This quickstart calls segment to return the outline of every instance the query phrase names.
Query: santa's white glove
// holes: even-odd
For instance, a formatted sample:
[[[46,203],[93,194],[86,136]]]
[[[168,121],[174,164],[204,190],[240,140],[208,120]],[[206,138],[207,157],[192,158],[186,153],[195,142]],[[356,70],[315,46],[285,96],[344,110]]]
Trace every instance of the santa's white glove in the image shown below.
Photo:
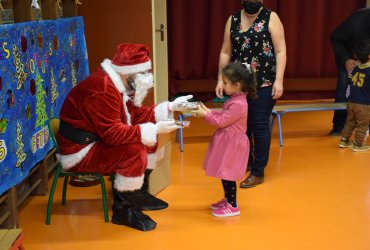
[[[179,128],[180,128],[180,126],[175,124],[175,121],[173,120],[169,120],[171,121],[160,121],[155,124],[156,128],[157,134],[162,134],[169,133]]]
[[[193,95],[186,95],[188,96],[183,96],[176,98],[173,102],[169,102],[168,107],[170,111],[184,111],[189,110],[192,108],[187,104],[191,104],[191,103],[187,101],[193,97]]]

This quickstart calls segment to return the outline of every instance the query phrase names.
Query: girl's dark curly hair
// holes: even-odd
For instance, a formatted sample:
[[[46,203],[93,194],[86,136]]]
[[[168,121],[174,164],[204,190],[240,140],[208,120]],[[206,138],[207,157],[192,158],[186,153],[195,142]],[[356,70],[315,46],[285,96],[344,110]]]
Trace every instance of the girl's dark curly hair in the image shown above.
[[[232,84],[236,84],[238,81],[241,85],[242,89],[243,92],[247,92],[247,95],[251,98],[256,98],[257,96],[256,74],[251,68],[240,62],[232,62],[223,68],[222,72],[223,76],[227,77],[232,83]]]

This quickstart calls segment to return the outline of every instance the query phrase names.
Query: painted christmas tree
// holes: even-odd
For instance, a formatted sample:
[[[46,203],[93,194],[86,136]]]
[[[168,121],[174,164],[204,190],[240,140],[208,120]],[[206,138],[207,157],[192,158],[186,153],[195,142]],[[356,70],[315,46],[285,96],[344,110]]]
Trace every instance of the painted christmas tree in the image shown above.
[[[58,97],[59,95],[59,93],[57,91],[57,85],[55,81],[54,72],[53,74],[53,70],[51,67],[51,90],[52,98],[51,102],[54,103]]]
[[[77,83],[76,73],[75,70],[74,63],[71,63],[71,67],[72,81],[72,86],[75,87]]]
[[[16,140],[17,146],[16,154],[17,158],[16,166],[17,168],[21,166],[21,165],[25,160],[27,155],[25,154],[23,149],[24,147],[24,145],[22,141],[22,134],[21,127],[20,123],[17,122],[17,127],[16,132],[17,136]]]
[[[25,73],[23,68],[24,66],[21,61],[21,55],[19,54],[17,46],[14,43],[13,48],[14,64],[16,68],[16,78],[18,79],[17,88],[18,89],[24,88],[23,87],[27,77],[27,73]]]
[[[36,70],[36,111],[37,119],[35,127],[36,128],[40,126],[42,127],[47,119],[48,119],[46,111],[46,107],[44,97],[45,93],[42,84],[43,80],[40,75],[38,70]]]

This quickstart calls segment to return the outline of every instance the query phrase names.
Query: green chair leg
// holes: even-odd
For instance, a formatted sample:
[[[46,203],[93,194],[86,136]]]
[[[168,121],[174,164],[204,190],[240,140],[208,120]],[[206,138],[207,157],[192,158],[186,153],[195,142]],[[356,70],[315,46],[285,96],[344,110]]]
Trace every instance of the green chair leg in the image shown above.
[[[49,225],[50,225],[51,217],[51,212],[53,200],[54,195],[57,183],[58,180],[61,172],[61,165],[57,166],[55,174],[51,187],[49,195],[47,209],[46,220],[46,224]]]
[[[106,191],[104,177],[102,175],[98,175],[98,177],[100,181],[101,185],[102,195],[103,206],[105,222],[109,222],[108,207],[107,202]]]
[[[101,184],[102,196],[105,222],[109,222],[108,208],[107,201],[105,183],[103,175],[98,174],[94,173],[86,173],[66,172],[62,171],[62,166],[59,161],[52,184],[48,200],[47,209],[46,220],[46,224],[49,225],[51,220],[51,212],[54,194],[56,189],[57,183],[59,177],[64,176],[63,188],[62,195],[62,205],[66,205],[66,195],[69,177],[70,176],[80,176],[78,175],[86,176],[90,176],[92,175],[98,177]],[[55,136],[59,131],[60,122],[59,118],[53,118],[49,119],[48,124],[48,128],[52,139],[56,148],[57,152],[59,152],[59,148],[58,143]]]
[[[63,188],[62,199],[62,205],[64,206],[66,203],[66,194],[68,183],[69,177],[67,174],[64,178]]]

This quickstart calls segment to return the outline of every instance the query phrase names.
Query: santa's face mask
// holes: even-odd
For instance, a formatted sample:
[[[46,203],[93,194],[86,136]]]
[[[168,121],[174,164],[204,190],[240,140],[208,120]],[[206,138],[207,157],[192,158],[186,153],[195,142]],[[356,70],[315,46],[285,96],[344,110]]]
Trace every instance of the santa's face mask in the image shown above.
[[[140,107],[141,106],[143,101],[147,95],[149,89],[153,87],[154,86],[152,73],[148,72],[141,72],[143,73],[138,73],[134,75],[127,78],[127,82],[129,89],[129,91],[134,92],[134,98],[133,96],[134,105],[138,107]]]

